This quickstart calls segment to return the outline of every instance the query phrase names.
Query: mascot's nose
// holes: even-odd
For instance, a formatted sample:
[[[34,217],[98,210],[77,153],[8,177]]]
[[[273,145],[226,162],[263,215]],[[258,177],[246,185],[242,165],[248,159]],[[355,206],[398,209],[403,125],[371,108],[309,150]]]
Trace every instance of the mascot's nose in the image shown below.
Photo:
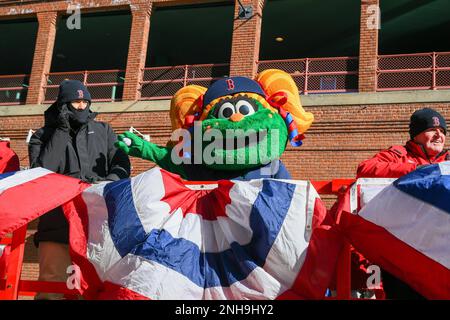
[[[235,113],[228,119],[234,122],[238,122],[241,121],[244,117],[245,116],[240,113]]]

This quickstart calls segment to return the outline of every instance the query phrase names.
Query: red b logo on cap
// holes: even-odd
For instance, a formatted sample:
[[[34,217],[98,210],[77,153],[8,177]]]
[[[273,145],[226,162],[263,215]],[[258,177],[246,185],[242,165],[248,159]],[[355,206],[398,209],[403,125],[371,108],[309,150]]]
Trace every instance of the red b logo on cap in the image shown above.
[[[432,117],[433,122],[433,126],[436,127],[440,126],[440,121],[438,117],[434,116],[435,117]]]
[[[78,94],[78,98],[82,99],[83,97],[84,99],[84,94],[82,90],[77,90]]]
[[[226,81],[228,86],[228,90],[233,90],[235,88],[234,81],[231,79],[227,79]]]

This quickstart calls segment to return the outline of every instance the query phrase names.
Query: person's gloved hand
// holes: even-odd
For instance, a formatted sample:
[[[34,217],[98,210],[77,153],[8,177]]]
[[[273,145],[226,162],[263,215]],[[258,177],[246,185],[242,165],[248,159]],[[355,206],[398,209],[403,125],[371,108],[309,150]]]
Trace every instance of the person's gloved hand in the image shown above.
[[[59,115],[58,113],[57,124],[58,128],[60,128],[67,131],[70,129],[70,124],[69,120],[70,112],[67,107],[66,105],[62,105],[61,108]]]
[[[118,134],[118,141],[115,142],[115,146],[120,149],[122,150],[129,155],[136,157],[142,157],[142,156],[143,151],[145,143],[147,142],[131,132],[127,131],[122,134]]]
[[[88,176],[82,181],[92,184],[100,183],[106,181],[111,181],[107,179],[102,177],[96,176]]]

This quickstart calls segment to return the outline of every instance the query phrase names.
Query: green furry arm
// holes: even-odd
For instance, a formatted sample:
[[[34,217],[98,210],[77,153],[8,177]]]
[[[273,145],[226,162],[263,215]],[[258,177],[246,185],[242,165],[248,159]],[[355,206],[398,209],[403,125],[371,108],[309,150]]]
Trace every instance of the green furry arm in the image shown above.
[[[171,158],[172,148],[168,147],[162,147],[150,142],[144,140],[132,133],[127,131],[122,134],[118,135],[118,140],[115,144],[116,147],[122,150],[126,153],[131,156],[137,157],[154,162],[161,168],[170,172],[178,174],[184,178],[186,176],[184,171],[183,166],[174,164]],[[123,141],[126,137],[132,142],[127,144]]]

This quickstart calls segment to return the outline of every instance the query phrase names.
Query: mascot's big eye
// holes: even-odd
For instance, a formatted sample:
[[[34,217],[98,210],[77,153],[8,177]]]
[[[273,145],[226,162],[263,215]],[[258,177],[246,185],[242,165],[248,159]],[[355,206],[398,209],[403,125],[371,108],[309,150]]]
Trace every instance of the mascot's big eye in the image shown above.
[[[245,116],[247,116],[255,113],[254,106],[253,108],[252,104],[245,100],[239,100],[236,104],[236,111]]]
[[[222,105],[221,105],[219,110],[218,113],[218,118],[225,119],[227,119],[231,117],[235,112],[234,106],[232,103],[228,102],[227,102]]]

